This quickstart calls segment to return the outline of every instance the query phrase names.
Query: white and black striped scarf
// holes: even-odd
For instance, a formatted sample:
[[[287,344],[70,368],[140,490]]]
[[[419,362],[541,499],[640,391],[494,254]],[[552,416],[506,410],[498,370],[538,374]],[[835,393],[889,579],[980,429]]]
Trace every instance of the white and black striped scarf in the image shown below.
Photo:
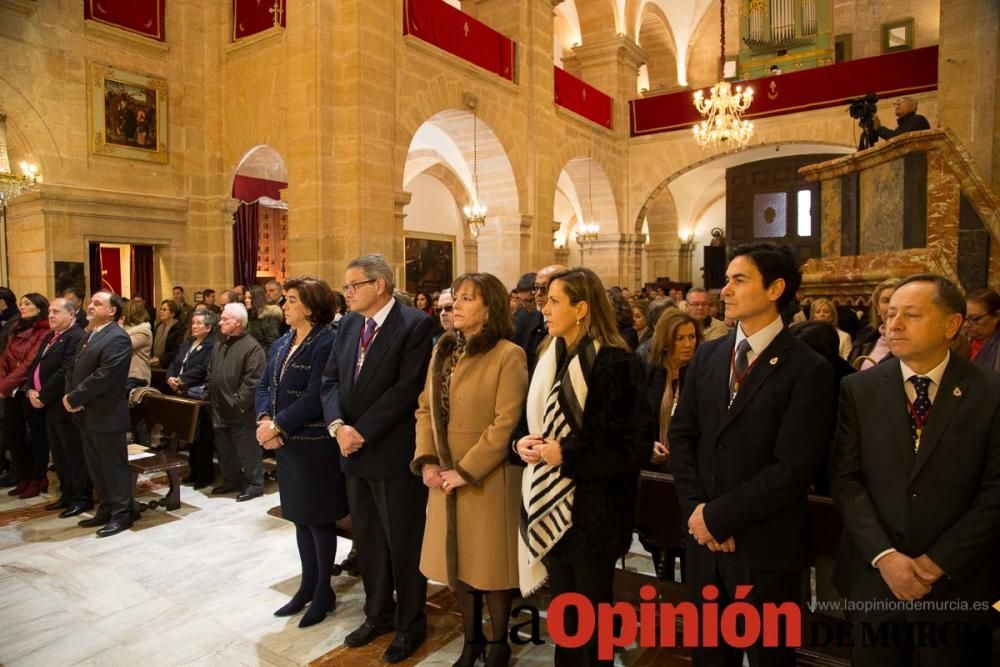
[[[530,595],[544,583],[548,575],[542,559],[571,527],[575,482],[561,474],[561,467],[540,462],[528,466],[522,478],[522,502],[519,532],[519,576],[522,595]],[[536,366],[529,391],[526,410],[529,432],[560,442],[571,433],[581,434],[583,411],[588,392],[588,382],[600,345],[586,337],[580,340],[573,355],[560,374],[559,361],[566,354],[564,341],[558,339],[546,349]]]

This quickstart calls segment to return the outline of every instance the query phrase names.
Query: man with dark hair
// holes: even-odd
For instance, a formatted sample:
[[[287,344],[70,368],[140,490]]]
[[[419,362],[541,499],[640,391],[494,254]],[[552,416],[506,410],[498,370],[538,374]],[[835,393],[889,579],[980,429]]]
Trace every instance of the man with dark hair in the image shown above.
[[[839,421],[831,459],[832,495],[845,527],[833,574],[837,590],[859,610],[848,613],[853,629],[852,665],[866,666],[911,665],[915,653],[919,665],[988,665],[991,658],[991,611],[973,609],[980,600],[995,601],[998,593],[996,558],[997,534],[1000,527],[1000,376],[950,353],[949,345],[960,334],[966,306],[962,293],[945,277],[922,273],[902,280],[892,294],[885,323],[885,334],[893,356],[871,370],[845,378],[841,386]],[[860,641],[865,633],[896,638],[887,644]],[[904,607],[899,601],[930,601],[924,608]]]
[[[434,323],[426,314],[393,298],[394,272],[382,255],[368,255],[352,260],[347,267],[343,289],[351,312],[343,317],[322,380],[323,419],[341,451],[355,541],[365,593],[364,624],[344,637],[345,646],[356,648],[370,643],[379,635],[395,630],[396,636],[382,655],[385,662],[397,663],[411,656],[426,638],[426,579],[419,570],[428,489],[408,468],[414,455],[417,399],[422,390],[432,350]]]
[[[66,299],[72,301],[76,306],[76,322],[80,327],[84,329],[88,328],[88,321],[87,310],[84,303],[84,294],[77,288],[72,286],[63,290],[61,296]]]
[[[535,303],[535,310],[515,320],[515,332],[512,341],[521,347],[526,353],[529,373],[533,371],[538,355],[538,348],[547,335],[547,328],[541,311],[547,301],[547,291],[548,283],[553,275],[566,270],[566,266],[555,264],[541,268],[535,275],[531,290]]]
[[[212,288],[205,288],[202,292],[202,303],[207,306],[212,307],[216,305],[216,291]]]
[[[687,583],[691,597],[697,602],[705,601],[705,586],[716,586],[720,608],[738,599],[737,586],[753,586],[745,601],[760,609],[764,603],[799,603],[802,570],[807,566],[806,537],[807,493],[827,453],[834,421],[833,371],[828,363],[785,329],[780,313],[798,289],[802,276],[793,251],[788,246],[757,244],[738,248],[729,264],[722,293],[729,314],[740,322],[735,333],[700,345],[687,370],[685,384],[668,432],[677,495],[688,526]],[[749,648],[751,665],[795,665],[794,648],[764,648],[759,642]],[[725,647],[695,649],[694,665],[740,665],[742,650]]]
[[[516,317],[519,317],[521,313],[529,314],[535,312],[537,308],[533,292],[533,288],[537,273],[531,272],[523,275],[519,280],[514,291],[521,307]]]
[[[172,292],[173,299],[180,309],[180,314],[177,321],[182,324],[186,328],[190,321],[190,317],[193,310],[193,306],[187,303],[185,297],[185,291],[183,287],[178,285],[173,287]]]
[[[919,104],[912,97],[900,97],[895,100],[893,104],[894,113],[897,120],[897,129],[891,130],[882,126],[878,115],[874,117],[874,128],[880,138],[887,140],[908,132],[930,129],[930,124],[926,117],[916,113]]]
[[[100,505],[93,518],[80,521],[78,525],[85,527],[104,526],[97,531],[98,538],[114,535],[130,527],[138,514],[133,498],[133,487],[127,459],[126,431],[131,427],[128,409],[126,384],[132,353],[131,338],[117,323],[123,309],[123,300],[117,295],[102,290],[93,295],[87,309],[92,331],[84,338],[66,384],[66,393],[62,399],[63,407],[72,414],[74,423],[81,433],[85,458],[92,482],[100,498]]]

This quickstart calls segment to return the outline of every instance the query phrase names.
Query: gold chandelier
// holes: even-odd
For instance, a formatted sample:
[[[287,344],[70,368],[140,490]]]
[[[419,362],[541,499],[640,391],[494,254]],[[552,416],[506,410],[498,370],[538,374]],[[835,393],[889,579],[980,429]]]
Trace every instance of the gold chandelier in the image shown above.
[[[480,233],[486,224],[486,216],[487,210],[486,206],[479,203],[478,162],[478,135],[476,106],[473,102],[472,107],[474,124],[473,129],[473,186],[473,200],[470,205],[463,206],[463,212],[473,238],[477,239]]]
[[[21,175],[16,175],[11,172],[7,150],[6,137],[6,116],[0,114],[0,205],[4,204],[12,198],[24,191],[33,187],[37,184],[39,175],[37,166],[23,161],[20,163]]]
[[[710,99],[705,99],[703,91],[699,90],[694,93],[694,106],[704,119],[693,127],[694,138],[700,147],[721,146],[728,148],[744,148],[753,136],[753,124],[742,118],[743,113],[748,109],[753,100],[753,88],[737,85],[734,90],[731,84],[725,80],[725,0],[721,0],[720,81],[710,88]]]

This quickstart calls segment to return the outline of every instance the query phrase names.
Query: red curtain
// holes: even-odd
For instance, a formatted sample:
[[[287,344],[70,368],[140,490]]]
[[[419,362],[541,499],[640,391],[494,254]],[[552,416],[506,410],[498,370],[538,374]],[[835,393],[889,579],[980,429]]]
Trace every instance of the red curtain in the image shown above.
[[[428,42],[458,57],[511,81],[515,81],[515,42],[465,13],[440,0],[404,0],[404,19],[403,34],[409,34]]]
[[[278,12],[278,24],[282,27],[286,26],[285,5],[285,0],[277,0],[277,9],[275,0],[262,1],[258,0],[233,0],[233,41],[270,29],[276,25],[275,12]]]
[[[572,111],[597,124],[612,129],[613,98],[591,85],[572,75],[558,67],[554,67],[554,97],[556,104]]]
[[[237,210],[234,214],[233,233],[234,265],[234,284],[251,285],[256,282],[256,276],[259,244],[258,203],[249,204],[241,202]]]
[[[102,289],[109,290],[116,294],[121,295],[122,291],[121,256],[120,249],[116,248],[100,247],[101,274],[101,283]]]
[[[937,89],[938,77],[938,46],[932,46],[751,80],[732,84],[753,87],[754,99],[746,117],[752,119],[842,105],[845,99],[859,97],[873,91],[884,99]],[[701,118],[693,104],[691,90],[629,101],[632,136],[689,128]],[[888,112],[887,100],[879,105]]]
[[[161,41],[165,41],[164,21],[165,11],[165,0],[85,0],[84,5],[84,16],[86,20],[91,20],[110,25],[143,35]]]
[[[147,304],[154,303],[154,278],[153,247],[144,245],[132,245],[131,250],[131,299],[138,295],[142,296]]]
[[[99,242],[90,242],[88,251],[89,259],[89,290],[91,295],[102,290],[101,255]]]
[[[281,200],[280,190],[287,187],[288,183],[252,177],[236,175],[233,182],[232,197],[243,202],[254,202],[264,195],[275,200]]]

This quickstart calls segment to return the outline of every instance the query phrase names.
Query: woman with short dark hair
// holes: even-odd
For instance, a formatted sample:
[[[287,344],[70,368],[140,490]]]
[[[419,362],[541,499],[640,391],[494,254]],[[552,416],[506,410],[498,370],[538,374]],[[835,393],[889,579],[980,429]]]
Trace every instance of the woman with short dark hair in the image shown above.
[[[24,499],[37,496],[48,489],[47,470],[49,452],[43,417],[37,420],[38,412],[29,406],[25,391],[14,392],[27,382],[27,372],[49,330],[48,311],[49,304],[47,298],[37,293],[29,293],[22,296],[18,303],[19,318],[6,349],[0,359],[0,396],[4,401],[4,417],[3,422],[4,440],[12,455],[14,470],[20,481],[8,494]],[[36,431],[29,440],[28,434],[29,421]]]
[[[290,601],[275,612],[275,616],[291,616],[309,606],[298,627],[308,627],[322,621],[334,608],[336,596],[330,586],[330,574],[336,552],[336,522],[348,513],[344,478],[340,468],[340,449],[327,432],[320,396],[322,375],[336,337],[329,325],[333,318],[335,306],[332,291],[325,281],[311,276],[291,278],[284,283],[285,302],[282,308],[290,330],[276,341],[269,352],[267,369],[256,391],[257,439],[265,449],[277,450],[282,518],[294,522],[302,572],[299,588]]]
[[[155,328],[150,360],[151,368],[169,368],[185,336],[184,327],[180,323],[181,309],[174,300],[163,300],[157,312],[157,320]]]
[[[966,297],[967,309],[965,325],[971,348],[971,360],[976,365],[996,371],[1000,371],[1000,296],[995,290],[983,289],[971,293]]]
[[[482,594],[490,611],[492,635],[487,665],[506,665],[510,657],[507,627],[514,590],[518,585],[516,550],[521,476],[521,468],[508,462],[510,437],[521,416],[527,389],[527,367],[524,351],[510,340],[514,332],[506,288],[497,277],[486,273],[466,273],[454,281],[454,329],[443,334],[435,347],[424,389],[418,402],[415,457],[410,466],[429,489],[426,524],[419,568],[428,578],[445,582],[455,591],[463,622],[465,645],[456,666],[471,666],[484,651],[481,614],[476,614],[475,594]]]

